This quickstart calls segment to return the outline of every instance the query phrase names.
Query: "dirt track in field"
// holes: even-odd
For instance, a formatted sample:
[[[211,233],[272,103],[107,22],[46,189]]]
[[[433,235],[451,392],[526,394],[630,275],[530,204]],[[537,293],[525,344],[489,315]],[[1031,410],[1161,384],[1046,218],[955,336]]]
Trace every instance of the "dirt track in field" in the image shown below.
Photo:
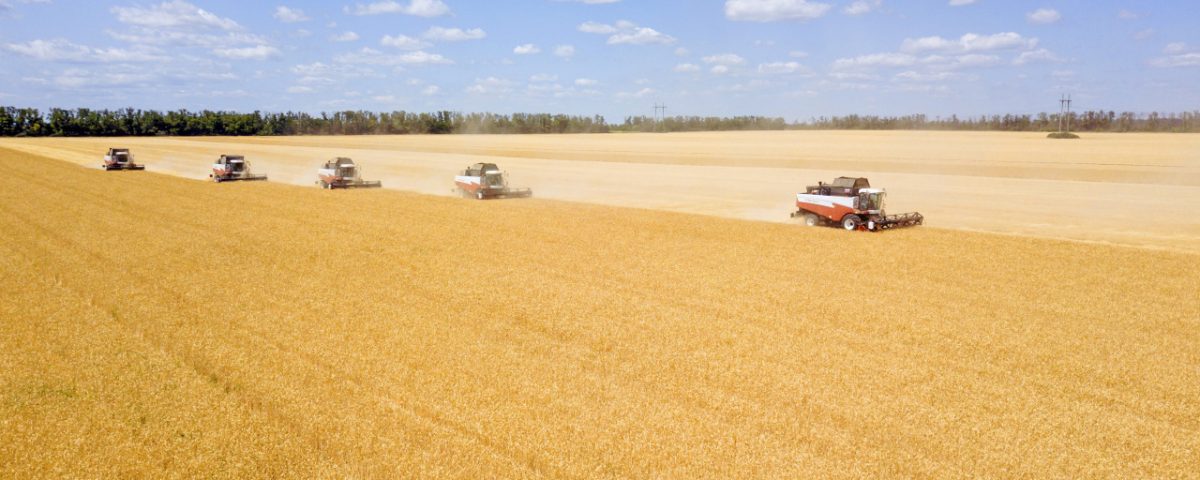
[[[788,223],[794,194],[806,185],[844,175],[867,175],[875,185],[888,189],[890,212],[921,211],[930,226],[1200,252],[1200,217],[1186,213],[1191,205],[1200,205],[1200,135],[1134,134],[1090,134],[1078,141],[1053,141],[1040,134],[937,132],[776,132],[514,136],[441,136],[118,139],[62,139],[0,140],[0,145],[93,166],[109,145],[129,146],[151,170],[200,179],[207,177],[211,160],[222,153],[243,154],[274,181],[311,186],[322,159],[345,155],[356,159],[368,178],[384,180],[384,187],[449,196],[454,173],[474,162],[495,162],[510,173],[513,183],[532,187],[538,197]]]

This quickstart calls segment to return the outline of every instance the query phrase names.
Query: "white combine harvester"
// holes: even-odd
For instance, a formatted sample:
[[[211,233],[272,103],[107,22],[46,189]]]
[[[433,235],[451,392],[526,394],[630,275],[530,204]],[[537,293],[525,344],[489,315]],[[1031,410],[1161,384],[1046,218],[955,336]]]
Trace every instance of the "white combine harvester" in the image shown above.
[[[380,188],[382,185],[381,181],[366,181],[362,180],[359,169],[352,159],[343,157],[328,160],[318,171],[318,179],[317,184],[323,188],[328,189],[373,188]]]
[[[144,170],[145,166],[134,163],[134,156],[128,149],[122,148],[110,148],[104,157],[104,164],[100,167],[107,171],[116,170]]]
[[[231,181],[263,181],[267,180],[267,175],[258,175],[250,173],[250,166],[243,156],[239,155],[222,155],[212,166],[212,172],[209,176],[217,183]]]
[[[530,188],[513,188],[508,185],[506,174],[499,169],[496,164],[486,163],[478,163],[468,167],[455,178],[455,190],[464,197],[473,197],[478,199],[523,198],[533,196]]]
[[[848,231],[863,229],[874,231],[919,225],[923,224],[923,216],[919,213],[908,213],[896,215],[887,215],[884,211],[886,190],[871,188],[867,178],[839,177],[831,184],[820,183],[816,186],[807,186],[807,191],[796,195],[797,211],[790,215],[794,218],[803,218],[806,225],[811,226],[832,224],[841,226]]]

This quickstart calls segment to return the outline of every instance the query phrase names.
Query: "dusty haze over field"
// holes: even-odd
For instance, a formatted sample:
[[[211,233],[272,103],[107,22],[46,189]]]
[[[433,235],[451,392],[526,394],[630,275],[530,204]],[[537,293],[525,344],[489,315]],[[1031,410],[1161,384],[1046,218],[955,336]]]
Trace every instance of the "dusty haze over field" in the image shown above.
[[[510,173],[513,183],[532,187],[537,197],[788,223],[794,194],[809,184],[843,175],[862,175],[889,192],[888,211],[921,211],[931,226],[1200,252],[1200,218],[1185,212],[1200,203],[1200,135],[1144,134],[1088,134],[1078,141],[1051,141],[1039,133],[797,131],[771,132],[517,136],[496,135],[227,138],[0,139],[0,145],[93,166],[109,146],[129,146],[149,170],[200,179],[208,175],[211,161],[223,153],[247,155],[257,172],[269,174],[273,181],[311,186],[322,159],[349,155],[360,164],[367,179],[382,179],[386,188],[449,196],[455,172],[473,162],[495,162]]]

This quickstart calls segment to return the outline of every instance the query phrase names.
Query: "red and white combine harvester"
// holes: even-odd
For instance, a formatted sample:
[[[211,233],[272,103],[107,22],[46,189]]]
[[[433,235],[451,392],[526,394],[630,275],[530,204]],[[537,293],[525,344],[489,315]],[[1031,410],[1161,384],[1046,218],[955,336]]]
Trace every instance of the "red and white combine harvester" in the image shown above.
[[[373,188],[380,188],[382,185],[381,181],[363,181],[359,169],[351,158],[339,157],[327,161],[318,171],[318,179],[317,184],[323,188],[328,189]]]
[[[221,155],[212,166],[212,174],[209,175],[217,183],[231,181],[266,181],[268,176],[252,174],[250,170],[250,166],[243,156],[239,155]]]
[[[145,166],[134,163],[134,156],[128,149],[122,148],[110,148],[104,157],[104,163],[101,167],[107,171],[116,170],[144,170]]]
[[[867,178],[839,177],[831,184],[820,183],[816,186],[808,186],[806,193],[797,194],[796,201],[797,211],[790,215],[794,218],[803,218],[806,225],[811,226],[830,224],[839,225],[850,231],[863,229],[873,231],[919,225],[923,224],[923,216],[919,213],[908,213],[888,216],[884,211],[886,190],[871,188]]]
[[[506,174],[499,169],[495,164],[487,163],[477,163],[467,168],[455,177],[456,191],[465,197],[473,197],[478,199],[521,198],[533,196],[530,188],[513,188],[508,185]]]

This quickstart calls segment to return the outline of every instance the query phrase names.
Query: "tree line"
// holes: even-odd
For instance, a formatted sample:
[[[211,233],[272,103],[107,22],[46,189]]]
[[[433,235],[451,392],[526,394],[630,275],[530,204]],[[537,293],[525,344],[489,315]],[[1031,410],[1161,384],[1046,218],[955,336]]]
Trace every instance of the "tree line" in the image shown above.
[[[314,115],[301,112],[280,113],[178,110],[165,112],[135,109],[52,109],[45,113],[33,108],[0,107],[0,136],[245,136],[411,134],[520,134],[648,132],[827,129],[848,130],[935,130],[1048,132],[1059,130],[1060,114],[1014,115],[932,118],[925,115],[891,116],[850,115],[812,118],[806,121],[789,122],[781,117],[740,116],[728,117],[677,116],[662,118],[632,115],[619,124],[608,124],[604,117],[528,113],[502,114],[441,111],[431,113],[346,111]],[[1135,114],[1131,112],[1099,111],[1074,112],[1068,117],[1072,132],[1200,132],[1200,113],[1199,112]]]
[[[346,111],[313,115],[301,112],[278,113],[180,110],[165,112],[135,109],[103,110],[82,109],[70,110],[55,108],[44,114],[33,108],[0,107],[0,136],[180,136],[238,136],[421,134],[475,133],[486,134],[579,133],[605,133],[610,129],[602,116],[589,117],[547,114],[516,114],[506,115],[441,111],[431,113]]]
[[[1064,118],[1059,114],[1040,113],[1036,115],[996,115],[960,118],[954,115],[944,118],[930,118],[925,115],[916,115],[889,117],[855,115],[813,118],[798,128],[829,129],[894,130],[956,130],[979,131],[1051,132],[1060,130],[1060,121],[1070,126],[1070,131],[1081,132],[1159,132],[1200,133],[1200,110],[1180,113],[1158,113],[1137,114],[1132,112],[1096,111],[1073,112]]]

